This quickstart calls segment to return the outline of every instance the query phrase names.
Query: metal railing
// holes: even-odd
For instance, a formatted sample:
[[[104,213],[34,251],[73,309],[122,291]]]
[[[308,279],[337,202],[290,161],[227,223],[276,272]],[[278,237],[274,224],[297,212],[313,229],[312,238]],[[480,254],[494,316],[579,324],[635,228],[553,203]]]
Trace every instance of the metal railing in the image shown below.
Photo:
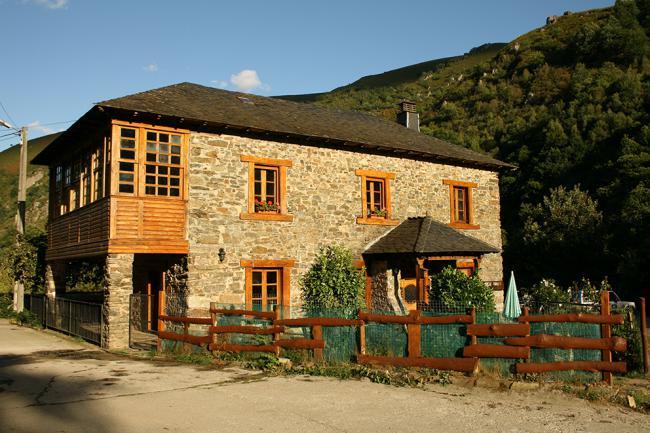
[[[26,308],[38,317],[44,327],[57,330],[72,335],[78,336],[90,342],[101,345],[103,329],[103,317],[102,304],[72,300],[60,297],[56,298],[52,298],[42,295],[26,295],[27,299],[25,304]]]

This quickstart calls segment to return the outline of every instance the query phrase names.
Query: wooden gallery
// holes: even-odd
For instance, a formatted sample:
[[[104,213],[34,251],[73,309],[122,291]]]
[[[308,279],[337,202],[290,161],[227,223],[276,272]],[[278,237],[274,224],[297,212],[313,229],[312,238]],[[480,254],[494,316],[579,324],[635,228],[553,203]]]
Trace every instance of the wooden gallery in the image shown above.
[[[503,297],[498,171],[511,167],[498,160],[420,133],[416,106],[410,102],[401,102],[396,123],[363,114],[183,83],[98,103],[33,159],[33,163],[50,167],[47,267],[48,296],[64,293],[66,269],[77,261],[95,261],[105,268],[103,347],[118,348],[128,345],[129,296],[134,293],[151,293],[150,316],[158,314],[154,295],[164,288],[165,271],[186,259],[189,310],[205,308],[212,302],[261,308],[300,304],[299,280],[324,245],[339,244],[350,248],[367,274],[366,297],[369,308],[385,310],[402,307],[414,310],[427,303],[427,276],[449,265],[469,274],[480,268],[480,277],[495,288],[498,304]]]

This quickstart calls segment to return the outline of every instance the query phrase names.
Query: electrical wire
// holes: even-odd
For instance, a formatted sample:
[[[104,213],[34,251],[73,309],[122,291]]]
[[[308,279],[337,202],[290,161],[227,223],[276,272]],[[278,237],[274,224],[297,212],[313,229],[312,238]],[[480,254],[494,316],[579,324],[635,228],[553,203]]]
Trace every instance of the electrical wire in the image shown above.
[[[9,133],[5,133],[7,134],[0,135],[0,138],[10,136],[17,136],[20,134],[17,132],[11,132]]]
[[[11,116],[2,103],[2,101],[0,101],[0,106],[6,115],[9,120],[13,124],[11,125],[16,125],[16,123]],[[12,126],[11,130],[12,129],[18,129],[14,126]]]

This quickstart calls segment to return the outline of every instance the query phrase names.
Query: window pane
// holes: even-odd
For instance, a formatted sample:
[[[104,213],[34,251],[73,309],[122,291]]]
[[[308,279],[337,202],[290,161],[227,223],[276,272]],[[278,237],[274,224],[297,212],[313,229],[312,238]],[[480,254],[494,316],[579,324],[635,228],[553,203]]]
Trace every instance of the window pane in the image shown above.
[[[146,184],[155,184],[155,176],[146,176]]]
[[[147,153],[146,156],[146,160],[149,162],[156,162],[156,154],[151,153]]]
[[[262,286],[253,285],[252,288],[252,298],[255,299],[261,299],[262,295]]]
[[[253,278],[252,279],[253,284],[261,284],[262,282],[262,272],[258,271],[253,271],[252,274]]]
[[[261,183],[257,182],[255,182],[254,185],[254,193],[256,197],[256,198],[260,199],[261,197]]]
[[[120,162],[119,165],[119,170],[125,172],[133,172],[134,170],[134,163],[122,162]]]
[[[134,179],[134,175],[131,173],[121,173],[120,172],[119,177],[120,182],[133,182]]]
[[[171,156],[171,163],[173,164],[180,165],[180,157],[178,156]]]
[[[158,179],[158,184],[161,185],[167,185],[167,178],[165,177],[159,176]]]
[[[146,139],[149,141],[156,141],[157,137],[155,136],[157,135],[155,132],[147,131]]]
[[[135,129],[123,128],[121,130],[121,135],[122,137],[135,138]]]
[[[161,133],[160,132],[158,141],[164,143],[168,143],[169,141],[169,134],[163,133]]]
[[[156,166],[152,165],[146,165],[146,173],[156,173]]]
[[[179,197],[180,195],[180,189],[178,188],[170,188],[170,196]]]
[[[273,284],[277,283],[277,272],[275,271],[269,271],[267,274],[267,283],[269,284]]]
[[[168,191],[169,190],[165,187],[159,187],[158,190],[158,195],[161,195],[166,196]]]
[[[181,136],[179,135],[171,135],[171,143],[176,144],[180,144],[181,142]]]
[[[135,158],[135,153],[134,151],[126,150],[120,150],[120,157],[121,159],[125,159],[134,160]]]
[[[267,288],[267,298],[276,298],[277,296],[277,286],[275,285],[268,285]]]
[[[168,167],[164,166],[159,166],[158,169],[158,174],[165,174],[165,176],[168,172]]]
[[[131,184],[119,184],[119,192],[126,193],[133,193],[134,189],[134,186]]]
[[[121,148],[126,149],[134,149],[135,147],[135,140],[127,139],[121,139]]]
[[[156,189],[155,187],[151,186],[146,186],[145,189],[145,193],[149,195],[155,195]]]
[[[179,186],[180,184],[180,179],[178,178],[170,178],[169,181],[170,185],[173,186]]]
[[[156,143],[154,142],[147,142],[146,145],[146,150],[149,151],[155,152],[156,150]]]
[[[178,176],[180,173],[180,169],[175,167],[171,167],[170,170],[170,174],[173,175]]]
[[[254,173],[254,177],[255,181],[261,181],[262,177],[262,170],[257,168],[255,168]]]
[[[169,145],[167,144],[160,144],[159,147],[159,151],[165,153],[169,153]]]
[[[180,146],[176,146],[172,145],[171,148],[171,153],[174,154],[180,154]]]
[[[168,163],[169,158],[168,155],[159,154],[158,157],[158,162],[163,163]]]

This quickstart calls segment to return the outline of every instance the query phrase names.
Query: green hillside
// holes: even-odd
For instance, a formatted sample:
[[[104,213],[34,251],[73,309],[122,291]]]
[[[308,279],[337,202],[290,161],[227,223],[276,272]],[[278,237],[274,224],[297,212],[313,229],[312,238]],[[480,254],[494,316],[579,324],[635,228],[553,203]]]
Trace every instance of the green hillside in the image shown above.
[[[648,43],[650,0],[617,1],[615,7],[565,15],[556,22],[525,34],[505,46],[446,60],[433,69],[405,82],[387,80],[385,85],[375,76],[312,98],[316,104],[362,110],[393,120],[399,100],[410,99],[418,103],[422,131],[518,165],[519,169],[502,175],[501,186],[505,268],[518,272],[518,281],[526,285],[551,277],[566,286],[584,276],[595,282],[607,277],[614,287],[628,296],[647,290],[650,283],[647,261],[650,251],[650,94]]]
[[[15,224],[20,148],[18,144],[0,152],[0,246],[4,246],[12,243],[15,232]],[[47,214],[47,194],[48,190],[47,179],[47,168],[29,165],[28,172],[27,209],[26,213],[28,227],[33,230],[44,230]],[[57,133],[33,139],[28,141],[28,161],[32,158],[57,137],[61,134]]]

